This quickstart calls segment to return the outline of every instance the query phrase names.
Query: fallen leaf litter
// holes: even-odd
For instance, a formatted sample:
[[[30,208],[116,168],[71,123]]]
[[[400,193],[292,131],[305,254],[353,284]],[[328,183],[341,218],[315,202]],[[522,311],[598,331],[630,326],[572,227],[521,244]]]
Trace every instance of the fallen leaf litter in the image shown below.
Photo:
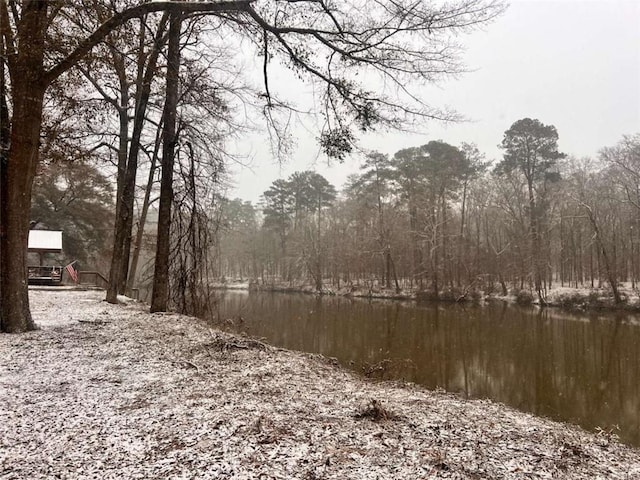
[[[324,357],[274,348],[258,340],[216,331],[201,320],[174,314],[148,314],[142,304],[107,305],[101,292],[61,291],[31,291],[32,312],[41,330],[19,335],[0,335],[0,479],[305,479],[408,479],[431,478],[470,479],[490,478],[501,479],[640,479],[640,450],[622,445],[606,433],[596,434],[514,410],[486,400],[466,400],[441,392],[434,392],[412,385],[367,380],[340,368]]]

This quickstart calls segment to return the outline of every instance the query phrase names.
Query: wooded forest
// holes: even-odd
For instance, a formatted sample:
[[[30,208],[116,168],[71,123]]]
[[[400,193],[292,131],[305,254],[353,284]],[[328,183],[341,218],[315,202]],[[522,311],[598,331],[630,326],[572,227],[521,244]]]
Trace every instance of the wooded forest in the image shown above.
[[[459,120],[458,115],[425,102],[418,88],[464,73],[457,36],[488,24],[505,10],[500,1],[468,0],[437,6],[406,1],[368,6],[369,16],[353,15],[363,7],[358,1],[335,5],[322,1],[248,2],[127,2],[94,0],[77,5],[65,2],[2,0],[0,4],[0,154],[0,330],[23,331],[35,328],[29,309],[27,282],[27,241],[29,228],[64,229],[66,256],[108,276],[107,302],[140,286],[151,291],[151,310],[199,313],[209,308],[212,284],[223,279],[246,279],[264,284],[312,285],[317,291],[350,288],[418,290],[433,298],[491,292],[529,291],[543,303],[546,291],[554,285],[585,287],[608,285],[617,303],[622,301],[618,283],[639,281],[640,136],[623,136],[593,159],[576,158],[558,149],[559,135],[551,120],[523,118],[505,126],[501,159],[489,159],[473,144],[451,145],[437,138],[397,151],[362,154],[357,135],[418,122]],[[303,171],[273,182],[260,205],[224,198],[229,164],[244,161],[229,148],[230,140],[241,140],[256,122],[264,125],[275,159],[292,155],[292,116],[302,112],[287,96],[291,91],[271,81],[274,58],[314,89],[316,109],[307,113],[320,122],[318,146],[332,162],[361,162],[362,169],[339,191],[317,172]],[[230,41],[243,46],[239,51],[227,48]],[[250,58],[257,80],[247,73]],[[393,95],[380,85],[394,84]]]
[[[527,290],[542,297],[553,285],[578,288],[607,286],[619,303],[618,283],[627,281],[636,289],[640,273],[640,135],[625,136],[615,145],[603,148],[597,158],[576,158],[557,150],[559,137],[555,127],[527,118],[516,121],[504,134],[501,145],[505,156],[499,161],[489,162],[473,144],[454,146],[441,141],[431,141],[421,146],[405,148],[391,155],[371,151],[361,162],[361,173],[352,177],[340,194],[321,175],[311,172],[297,172],[285,180],[276,180],[265,193],[261,206],[238,200],[222,200],[215,271],[221,277],[252,279],[267,283],[310,281],[318,290],[357,287],[425,290],[433,298],[457,298],[477,290],[505,295],[513,291]]]
[[[458,116],[428,103],[419,88],[465,72],[458,37],[490,23],[506,9],[500,0],[458,0],[437,5],[430,2],[298,1],[159,1],[91,0],[80,2],[49,0],[1,0],[0,13],[0,332],[21,332],[36,328],[30,312],[27,282],[27,242],[30,227],[66,228],[68,252],[98,265],[100,252],[109,256],[107,302],[116,303],[118,294],[130,292],[138,276],[149,213],[155,214],[152,239],[151,311],[199,311],[207,302],[212,249],[217,227],[215,193],[229,162],[243,160],[228,149],[229,143],[260,123],[277,159],[291,152],[292,117],[304,111],[318,126],[318,144],[327,157],[342,160],[354,151],[359,133],[431,120],[450,121]],[[272,78],[274,69],[289,69],[298,81],[313,87],[313,107],[300,108],[291,97],[292,88],[280,88]],[[82,192],[91,218],[68,218],[80,203],[76,193]],[[106,176],[116,195],[110,201],[103,180]],[[89,182],[75,191],[77,172]],[[55,185],[35,179],[46,174]],[[106,235],[105,224],[112,222],[112,235]],[[105,216],[103,208],[112,209],[114,217]]]
[[[638,478],[640,467],[640,125],[640,76],[637,20],[640,7],[627,0],[519,2],[504,0],[0,0],[0,411],[0,478],[389,478]]]

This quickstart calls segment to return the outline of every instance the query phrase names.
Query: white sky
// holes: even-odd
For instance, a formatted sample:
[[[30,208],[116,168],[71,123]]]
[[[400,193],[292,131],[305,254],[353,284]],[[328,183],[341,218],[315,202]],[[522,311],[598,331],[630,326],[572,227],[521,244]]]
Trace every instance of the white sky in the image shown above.
[[[513,0],[506,13],[482,31],[474,32],[463,39],[467,49],[463,59],[471,72],[430,90],[430,103],[438,107],[450,106],[471,121],[463,123],[444,125],[432,122],[425,125],[423,134],[391,133],[374,133],[361,138],[360,147],[393,155],[399,149],[422,145],[432,140],[442,140],[457,146],[462,142],[474,142],[489,160],[501,158],[500,144],[504,132],[518,119],[529,117],[557,127],[561,152],[577,156],[596,156],[600,148],[616,144],[623,135],[640,132],[640,0]],[[281,166],[271,155],[262,135],[253,135],[242,139],[240,150],[251,155],[251,168],[234,167],[232,181],[236,184],[227,194],[257,203],[261,194],[278,178],[285,178],[295,171],[317,170],[339,189],[349,174],[357,172],[362,158],[355,154],[342,164],[334,163],[329,166],[317,147],[317,133],[297,128],[297,147],[288,162]]]

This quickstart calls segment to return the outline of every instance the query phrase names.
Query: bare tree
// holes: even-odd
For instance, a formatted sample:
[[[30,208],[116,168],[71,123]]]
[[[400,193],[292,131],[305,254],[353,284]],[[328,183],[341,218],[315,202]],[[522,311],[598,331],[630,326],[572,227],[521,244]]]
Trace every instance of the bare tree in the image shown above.
[[[71,46],[50,43],[49,31],[63,19],[65,9],[86,8],[69,3],[41,0],[19,1],[1,0],[0,5],[0,37],[11,85],[10,96],[11,127],[10,142],[0,174],[3,204],[0,222],[2,237],[0,241],[1,330],[15,332],[34,329],[28,299],[26,258],[31,190],[39,159],[38,148],[46,90],[52,82],[74,66],[113,31],[128,21],[154,12],[173,11],[186,15],[201,14],[211,15],[226,43],[248,38],[264,53],[264,100],[267,114],[282,106],[271,94],[269,86],[269,59],[276,55],[281,56],[298,74],[322,85],[325,126],[319,141],[329,155],[340,158],[350,151],[355,137],[351,126],[366,130],[380,124],[395,126],[416,118],[443,118],[448,116],[431,108],[408,88],[416,82],[431,82],[445,75],[460,72],[456,48],[451,36],[487,22],[503,11],[503,3],[489,0],[462,0],[437,7],[426,1],[369,2],[347,1],[334,4],[322,0],[270,2],[245,0],[212,2],[146,2],[124,9],[104,22],[90,35],[77,39],[68,39]],[[398,94],[392,98],[376,92],[376,85],[360,85],[356,75],[364,71],[395,85]]]
[[[607,183],[605,177],[596,173],[583,170],[574,172],[574,177],[573,181],[575,194],[571,195],[581,211],[588,221],[593,231],[593,239],[602,262],[605,277],[609,284],[616,304],[623,303],[618,287],[618,274],[614,259],[612,257],[612,251],[615,251],[615,228],[602,228],[605,226],[612,227],[611,217],[615,215],[615,210],[610,203],[613,196],[609,190],[611,185]]]

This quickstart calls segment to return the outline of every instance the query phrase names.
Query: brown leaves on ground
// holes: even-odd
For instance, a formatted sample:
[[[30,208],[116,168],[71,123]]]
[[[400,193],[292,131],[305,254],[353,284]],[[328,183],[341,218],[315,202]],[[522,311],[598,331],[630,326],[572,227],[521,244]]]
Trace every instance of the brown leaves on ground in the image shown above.
[[[483,400],[470,401],[408,385],[370,381],[343,370],[318,356],[275,349],[257,340],[222,333],[195,319],[169,314],[147,314],[144,304],[110,305],[103,302],[101,292],[33,291],[31,298],[35,320],[43,329],[22,335],[0,335],[0,479],[189,479],[412,479],[431,478],[472,479],[488,478],[503,479],[640,479],[640,451],[619,444],[608,435],[592,434]]]

